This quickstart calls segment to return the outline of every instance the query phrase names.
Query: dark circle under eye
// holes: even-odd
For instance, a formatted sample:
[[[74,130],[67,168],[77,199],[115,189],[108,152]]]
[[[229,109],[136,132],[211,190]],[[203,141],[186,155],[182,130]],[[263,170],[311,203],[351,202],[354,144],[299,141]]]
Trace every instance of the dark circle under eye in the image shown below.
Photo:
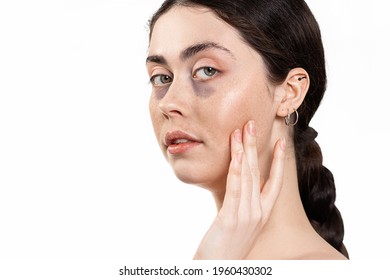
[[[203,68],[205,69],[203,70],[206,75],[209,76],[214,76],[216,74],[217,70],[211,67],[205,67],[207,68]]]

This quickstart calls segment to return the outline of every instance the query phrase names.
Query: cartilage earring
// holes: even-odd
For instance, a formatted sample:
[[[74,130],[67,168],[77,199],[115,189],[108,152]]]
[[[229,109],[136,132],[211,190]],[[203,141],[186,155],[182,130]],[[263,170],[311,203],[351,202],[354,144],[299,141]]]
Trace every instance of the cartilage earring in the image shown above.
[[[295,113],[295,119],[290,116],[292,115],[288,112],[287,116],[283,119],[285,119],[285,124],[288,126],[293,126],[297,124],[299,117],[298,111],[295,108],[293,114]]]

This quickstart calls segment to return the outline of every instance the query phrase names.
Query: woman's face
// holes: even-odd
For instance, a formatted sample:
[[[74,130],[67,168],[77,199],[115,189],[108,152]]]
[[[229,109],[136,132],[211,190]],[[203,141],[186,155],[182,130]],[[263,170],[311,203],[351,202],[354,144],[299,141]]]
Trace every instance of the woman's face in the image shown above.
[[[265,66],[259,54],[245,43],[234,28],[221,20],[210,10],[203,8],[183,7],[177,6],[168,11],[157,20],[152,33],[147,61],[147,71],[151,78],[152,92],[150,99],[150,112],[155,134],[164,155],[172,167],[177,177],[185,182],[209,188],[224,188],[230,160],[230,135],[237,128],[241,129],[248,120],[255,120],[260,163],[264,168],[268,168],[266,163],[269,158],[273,144],[270,137],[276,112],[273,100],[273,87],[267,82]]]

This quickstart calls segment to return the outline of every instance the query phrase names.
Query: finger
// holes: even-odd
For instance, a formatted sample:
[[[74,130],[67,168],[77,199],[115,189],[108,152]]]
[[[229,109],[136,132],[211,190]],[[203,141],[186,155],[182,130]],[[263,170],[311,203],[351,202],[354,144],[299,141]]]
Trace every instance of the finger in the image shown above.
[[[253,183],[252,176],[250,169],[249,163],[245,152],[244,152],[242,161],[241,170],[241,184],[240,189],[241,187],[240,201],[238,215],[240,222],[246,224],[244,223],[250,222],[249,221],[252,216],[251,210],[252,208],[252,187]]]
[[[259,208],[260,200],[260,190],[261,186],[260,177],[260,173],[258,161],[257,145],[256,136],[255,125],[254,121],[249,121],[243,130],[245,131],[243,139],[243,143],[245,154],[249,167],[252,180],[252,184],[249,186],[251,189],[252,205]]]
[[[231,142],[231,161],[227,178],[226,189],[224,201],[223,205],[221,209],[221,214],[232,214],[236,215],[238,211],[241,193],[241,169],[243,155],[242,134],[240,130],[236,129],[231,135],[230,144]]]
[[[263,214],[264,222],[266,222],[270,215],[273,207],[279,194],[283,184],[283,180],[285,159],[285,154],[286,144],[285,139],[281,139],[276,143],[273,154],[273,158],[270,172],[270,176],[265,184],[263,191],[261,195],[262,210]]]
[[[240,201],[241,191],[241,168],[243,157],[243,151],[237,151],[232,157],[227,178],[226,189],[224,200],[223,204],[220,210],[221,214],[230,216],[237,214]]]
[[[237,152],[243,151],[242,137],[242,134],[240,129],[236,129],[231,135],[230,144],[231,142],[231,156],[232,160],[234,156]]]
[[[265,181],[263,177],[260,177],[260,192],[261,194],[264,187],[265,183]]]

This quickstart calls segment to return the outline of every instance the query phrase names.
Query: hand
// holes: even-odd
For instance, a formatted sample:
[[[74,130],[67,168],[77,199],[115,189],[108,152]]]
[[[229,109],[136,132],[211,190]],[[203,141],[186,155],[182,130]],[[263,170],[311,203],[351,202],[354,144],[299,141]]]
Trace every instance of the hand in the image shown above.
[[[245,126],[242,133],[238,129],[231,134],[231,160],[227,180],[226,191],[223,204],[214,221],[210,228],[202,240],[193,259],[244,259],[252,249],[257,237],[269,219],[272,209],[280,192],[283,181],[283,176],[285,152],[285,140],[279,140],[275,145],[273,153],[273,159],[268,180],[262,186],[258,162],[258,158],[254,122],[250,121]]]

